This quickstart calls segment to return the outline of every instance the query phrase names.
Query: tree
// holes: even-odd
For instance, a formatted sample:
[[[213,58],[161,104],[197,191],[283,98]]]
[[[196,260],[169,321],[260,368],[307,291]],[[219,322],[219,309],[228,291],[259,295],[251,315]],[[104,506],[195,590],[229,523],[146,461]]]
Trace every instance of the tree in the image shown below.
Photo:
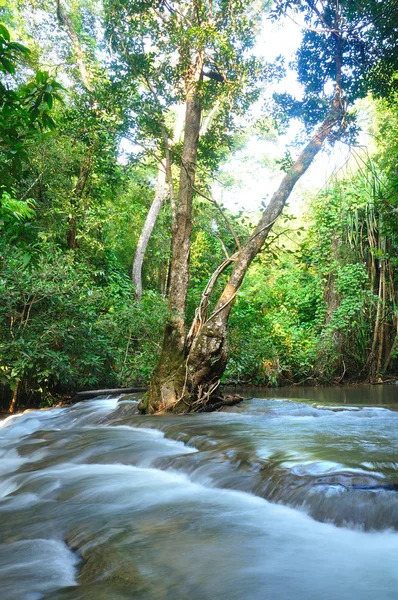
[[[146,245],[166,194],[170,197],[173,219],[173,256],[178,269],[171,269],[170,286],[170,308],[179,314],[180,342],[183,337],[183,326],[188,278],[188,261],[192,206],[197,154],[201,152],[200,136],[204,148],[209,138],[213,138],[213,150],[201,156],[201,168],[214,171],[217,156],[215,141],[221,146],[230,144],[233,136],[229,132],[234,129],[233,118],[244,111],[258,94],[260,83],[269,76],[270,68],[247,54],[254,41],[254,34],[262,14],[263,2],[252,3],[246,8],[239,3],[169,2],[145,3],[134,1],[122,5],[112,0],[105,4],[108,39],[114,52],[115,85],[130,88],[130,98],[126,98],[125,111],[130,114],[132,132],[129,137],[159,162],[159,174],[155,197],[138,245],[133,267],[133,278],[139,296],[141,287],[141,267]],[[177,107],[184,107],[185,123],[181,141],[174,115]]]
[[[165,165],[163,162],[158,170],[158,174],[154,199],[147,214],[137,245],[134,256],[132,270],[132,280],[135,290],[135,296],[139,301],[142,297],[143,290],[142,281],[142,269],[144,258],[148,244],[154,228],[162,206],[168,195],[168,187],[166,184],[165,169]]]
[[[339,2],[316,3],[309,2],[277,2],[276,11],[280,13],[292,8],[303,12],[307,27],[298,56],[298,71],[307,93],[301,107],[306,106],[307,124],[313,127],[316,122],[320,123],[315,133],[285,175],[278,190],[271,199],[253,233],[241,249],[223,263],[210,279],[203,296],[188,334],[185,329],[184,314],[189,258],[190,204],[194,182],[194,170],[185,167],[196,160],[196,145],[200,116],[200,98],[191,92],[187,95],[186,129],[182,162],[185,169],[181,173],[178,213],[180,217],[173,235],[173,253],[169,299],[170,308],[174,313],[166,326],[161,358],[153,377],[149,391],[141,404],[141,410],[149,412],[205,410],[220,404],[216,392],[227,361],[227,325],[232,306],[247,271],[254,258],[261,250],[273,225],[281,213],[295,184],[306,171],[326,141],[333,141],[352,132],[347,107],[365,91],[364,78],[369,74],[369,68],[354,69],[351,62],[357,53],[362,51],[365,42],[372,43],[377,39],[377,26],[355,6],[342,7]],[[233,265],[232,273],[212,312],[208,316],[209,298],[217,278],[229,265]],[[334,82],[334,91],[331,97],[314,103],[314,95],[332,77]],[[309,76],[326,71],[323,80]],[[203,65],[203,54],[197,53],[197,57]],[[183,193],[185,189],[191,190],[189,196]],[[319,69],[320,60],[326,69]]]
[[[55,124],[50,114],[55,99],[60,101],[59,91],[63,88],[46,72],[38,70],[33,80],[18,88],[13,86],[13,79],[18,68],[22,66],[30,54],[30,50],[20,43],[11,40],[11,36],[6,26],[0,23],[0,72],[9,76],[9,81],[5,83],[0,82],[0,180],[2,184],[0,188],[1,193],[0,202],[0,227],[4,225],[11,234],[15,224],[33,216],[32,203],[14,198],[13,179],[19,175],[28,157],[26,146],[30,139],[34,139],[42,136],[46,129],[54,130]],[[9,411],[13,413],[16,403],[20,378],[15,375],[11,382],[12,396]]]
[[[87,65],[87,57],[81,43],[72,17],[67,6],[61,0],[57,0],[56,7],[56,12],[59,25],[65,32],[72,46],[74,58],[77,66],[80,77],[80,82],[83,88],[83,96],[86,95],[88,103],[87,118],[91,123],[89,139],[86,143],[86,149],[81,162],[77,179],[71,194],[71,210],[72,214],[69,218],[69,227],[67,233],[67,243],[69,251],[77,248],[77,213],[90,176],[93,170],[95,159],[99,144],[98,119],[101,118],[101,112],[99,108],[94,78]]]
[[[0,130],[0,206],[0,399],[12,410],[21,405],[49,404],[81,387],[125,385],[129,382],[145,383],[156,362],[160,335],[166,309],[164,298],[154,291],[148,291],[139,305],[133,300],[127,265],[116,255],[118,250],[131,252],[120,224],[129,210],[142,210],[143,187],[150,192],[148,164],[127,167],[117,162],[117,146],[122,126],[118,111],[118,98],[111,86],[103,65],[92,59],[97,47],[89,25],[95,17],[91,5],[87,11],[80,10],[79,4],[62,2],[63,20],[71,35],[55,22],[55,3],[28,5],[23,2],[16,7],[13,22],[21,25],[18,38],[1,26],[0,47],[1,67]],[[76,237],[79,252],[66,252],[71,215],[76,217]],[[86,89],[77,59],[79,43],[91,90]],[[74,193],[84,180],[80,175],[89,155],[92,163],[81,194]],[[62,91],[52,76],[39,65],[43,65],[62,79],[65,87]],[[128,234],[136,240],[138,226],[133,222]],[[29,40],[30,51],[13,39]],[[29,18],[36,7],[40,12],[40,19]],[[160,258],[153,266],[154,272],[159,266]]]

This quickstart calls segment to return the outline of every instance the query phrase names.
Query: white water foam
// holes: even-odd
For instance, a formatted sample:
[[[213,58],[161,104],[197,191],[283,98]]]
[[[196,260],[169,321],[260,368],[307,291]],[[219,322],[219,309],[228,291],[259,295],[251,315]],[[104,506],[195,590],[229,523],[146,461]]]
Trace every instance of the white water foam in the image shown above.
[[[0,564],[1,600],[32,600],[36,598],[41,598],[43,594],[67,586],[77,585],[76,578],[76,566],[78,561],[76,557],[67,547],[64,542],[50,539],[33,539],[4,544],[0,544]],[[18,582],[18,595],[16,596],[15,580]]]

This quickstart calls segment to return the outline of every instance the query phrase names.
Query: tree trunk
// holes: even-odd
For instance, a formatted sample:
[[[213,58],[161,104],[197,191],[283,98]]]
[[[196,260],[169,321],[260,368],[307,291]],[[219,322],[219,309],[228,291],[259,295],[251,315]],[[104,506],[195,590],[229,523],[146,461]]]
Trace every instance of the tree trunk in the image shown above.
[[[135,294],[137,299],[140,300],[142,296],[142,267],[144,258],[148,243],[157,220],[160,211],[164,201],[168,194],[168,188],[166,184],[166,177],[165,164],[161,163],[159,167],[156,191],[154,200],[149,210],[140,236],[137,245],[132,268],[132,281],[135,287]]]
[[[381,265],[380,273],[381,283],[381,315],[379,331],[378,348],[378,353],[376,371],[376,377],[378,382],[380,378],[382,371],[382,363],[384,348],[386,325],[386,321],[385,317],[386,313],[386,283],[385,272],[386,262],[383,258]]]
[[[159,166],[157,187],[154,200],[150,208],[139,239],[134,257],[132,271],[132,280],[135,287],[136,298],[140,300],[142,296],[142,267],[148,243],[155,225],[164,200],[169,194],[172,214],[172,233],[176,228],[176,214],[175,195],[172,172],[172,162],[170,148],[170,141],[164,124],[160,123],[165,150],[165,157]],[[174,133],[172,141],[173,144],[177,143],[180,139],[184,123],[183,119],[184,115],[182,111],[177,111],[177,118],[174,129]],[[157,93],[148,79],[147,84],[155,100],[158,101]],[[164,288],[168,290],[168,280],[169,266],[167,266],[166,280]]]
[[[381,235],[382,226],[379,222],[377,244],[374,245],[382,255],[378,260],[378,267],[377,271],[378,279],[378,289],[377,293],[378,299],[374,326],[373,331],[373,337],[371,349],[365,367],[368,373],[369,380],[372,384],[379,382],[383,373],[385,372],[386,368],[387,359],[390,353],[387,340],[387,320],[386,316],[387,302],[387,273],[388,263],[386,243],[385,237]],[[389,358],[388,363],[392,360]],[[383,364],[383,357],[384,359],[384,367]]]
[[[71,202],[72,216],[68,219],[67,241],[68,249],[73,251],[77,246],[77,217],[76,212],[78,207],[79,201],[82,197],[89,177],[92,171],[92,161],[91,156],[86,156],[80,168],[78,179],[76,184],[72,192],[72,198]]]
[[[144,224],[137,246],[133,262],[132,273],[132,280],[135,287],[136,298],[140,300],[142,296],[142,266],[147,246],[164,200],[167,195],[166,182],[167,180],[171,204],[173,225],[172,226],[172,231],[178,228],[173,186],[171,157],[169,141],[165,127],[161,123],[162,135],[165,146],[166,156],[159,168],[158,180],[158,184],[154,200],[151,206]],[[214,106],[200,124],[198,138],[206,134],[219,108],[219,101],[217,101]],[[184,116],[182,112],[178,110],[172,143],[174,144],[179,141],[184,123],[182,117]],[[158,101],[156,92],[149,80],[145,80],[156,101]],[[170,280],[165,287],[169,290],[169,286]],[[191,178],[191,187],[193,187],[193,178]],[[161,182],[161,189],[158,188]],[[161,193],[161,199],[158,197]],[[184,157],[182,161],[184,165]],[[190,158],[188,155],[188,162]]]
[[[13,390],[12,397],[9,408],[9,413],[12,414],[15,412],[15,409],[17,405],[18,392],[20,383],[20,379],[15,382],[15,386]]]
[[[57,0],[57,16],[59,24],[66,32],[72,44],[77,64],[84,87],[91,92],[92,92],[91,78],[86,68],[84,57],[84,53],[75,30],[74,25],[68,13],[61,4],[60,0]]]
[[[234,265],[229,279],[211,315],[204,320],[202,311],[197,311],[187,340],[185,334],[185,310],[189,270],[190,237],[192,222],[192,202],[197,150],[200,127],[201,108],[196,93],[196,86],[187,86],[185,133],[180,177],[179,200],[176,228],[173,234],[173,250],[170,281],[169,300],[170,317],[166,326],[161,357],[152,379],[149,389],[139,407],[141,411],[150,413],[199,411],[219,407],[221,403],[217,390],[227,362],[227,324],[234,299],[253,260],[260,251],[273,225],[281,213],[296,183],[306,171],[321,149],[324,142],[332,133],[339,134],[344,126],[344,110],[342,102],[342,53],[343,39],[332,29],[331,34],[335,40],[336,50],[335,60],[336,72],[334,97],[328,114],[318,130],[286,174],[265,210],[252,236],[233,259]],[[195,67],[196,73],[191,81],[198,81],[202,74],[203,58],[198,56]],[[204,293],[208,296],[200,303],[207,308],[209,291],[214,285],[212,277]]]
[[[219,405],[221,399],[216,392],[227,363],[227,323],[234,300],[250,265],[255,257],[260,251],[273,225],[281,213],[295,185],[311,164],[334,127],[340,123],[343,115],[342,109],[334,103],[333,107],[322,125],[285,176],[264,212],[252,236],[235,257],[231,257],[230,262],[234,262],[234,267],[227,283],[211,315],[205,319],[197,313],[185,345],[185,326],[183,317],[186,295],[179,297],[179,282],[186,291],[189,246],[187,230],[191,228],[186,221],[180,222],[173,248],[178,244],[180,253],[176,261],[173,252],[171,297],[173,301],[169,308],[176,311],[166,328],[165,340],[159,365],[156,370],[149,390],[140,406],[141,411],[155,413],[166,412],[185,412],[201,410],[207,410],[212,403]],[[183,266],[183,277],[178,270],[178,266]]]
[[[397,295],[395,287],[394,273],[390,260],[388,266],[388,299],[390,307],[392,333],[388,340],[389,343],[386,344],[386,356],[383,368],[383,376],[387,373],[394,354],[398,338],[398,315],[396,299]],[[387,251],[391,251],[389,247]]]
[[[172,256],[168,302],[169,308],[173,313],[170,319],[170,333],[165,336],[165,342],[174,345],[182,351],[184,347],[185,337],[185,313],[188,284],[192,220],[192,203],[194,192],[194,186],[198,145],[201,120],[201,108],[199,100],[196,95],[196,90],[191,89],[186,99],[186,113],[183,150],[182,154],[179,184],[178,203],[175,229],[172,242]],[[169,340],[170,336],[174,339]]]
[[[185,353],[185,312],[188,287],[192,218],[192,206],[198,146],[201,123],[201,106],[197,93],[197,84],[202,78],[203,57],[199,54],[186,83],[187,91],[185,109],[184,139],[181,160],[177,210],[172,239],[172,256],[169,274],[168,305],[170,315],[165,328],[161,357],[153,375],[149,389],[142,404],[142,410],[146,412],[155,412],[161,406],[168,407],[178,404],[180,391],[184,386],[184,375],[181,369]]]
[[[97,111],[97,105],[93,93],[93,87],[90,74],[86,67],[83,49],[81,45],[72,20],[65,7],[62,6],[61,0],[57,0],[56,7],[58,23],[64,30],[71,41],[77,65],[83,86],[89,92],[90,105],[95,115]],[[88,153],[83,159],[77,182],[72,193],[72,215],[69,219],[68,225],[69,227],[66,236],[68,249],[71,250],[77,248],[77,217],[75,213],[89,177],[92,171],[92,148],[89,148]]]

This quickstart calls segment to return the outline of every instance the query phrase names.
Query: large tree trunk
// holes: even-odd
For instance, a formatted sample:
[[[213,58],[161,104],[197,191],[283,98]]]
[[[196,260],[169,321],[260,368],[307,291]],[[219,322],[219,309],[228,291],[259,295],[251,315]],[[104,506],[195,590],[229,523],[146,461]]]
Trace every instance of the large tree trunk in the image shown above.
[[[168,194],[168,187],[166,184],[166,166],[162,162],[159,167],[156,191],[154,200],[149,210],[140,236],[137,245],[132,268],[132,281],[135,287],[135,294],[137,299],[140,300],[142,296],[142,266],[147,247],[159,214],[163,204]]]
[[[148,391],[140,405],[140,411],[152,413],[198,411],[220,406],[220,398],[216,391],[227,362],[227,324],[234,299],[253,260],[262,248],[273,225],[281,213],[296,183],[307,170],[321,149],[324,142],[332,133],[338,134],[343,126],[345,113],[342,102],[342,54],[343,40],[334,30],[330,30],[336,45],[335,64],[336,68],[335,91],[330,111],[318,130],[285,176],[264,212],[253,234],[248,241],[229,262],[235,262],[231,275],[211,315],[207,317],[208,299],[216,280],[212,277],[206,289],[188,336],[185,335],[185,310],[188,280],[192,203],[195,169],[201,112],[200,105],[195,93],[196,87],[191,87],[187,97],[184,145],[181,170],[177,224],[173,237],[173,252],[169,296],[170,319],[166,327],[162,353]],[[202,70],[203,62],[196,60],[196,82]]]
[[[189,75],[189,79],[186,83],[187,87],[183,149],[181,159],[177,210],[172,241],[172,256],[169,281],[168,304],[170,315],[165,328],[161,357],[152,379],[149,389],[142,404],[142,410],[146,412],[156,412],[160,406],[169,406],[178,404],[180,391],[184,387],[181,365],[184,360],[186,331],[185,318],[186,301],[188,288],[192,219],[192,206],[198,146],[201,123],[201,105],[197,93],[197,84],[202,78],[203,57],[198,55],[195,65]]]
[[[273,225],[281,213],[296,183],[306,171],[320,150],[324,142],[331,132],[341,121],[343,113],[342,108],[335,102],[329,114],[317,132],[288,171],[264,212],[253,234],[238,254],[225,262],[234,263],[234,267],[227,283],[211,315],[207,317],[207,310],[209,290],[205,290],[204,310],[198,310],[185,345],[185,326],[183,316],[186,296],[174,305],[179,309],[166,329],[165,342],[159,365],[156,371],[149,390],[140,407],[142,411],[154,413],[165,412],[183,412],[208,409],[212,403],[219,405],[220,399],[216,391],[227,362],[227,325],[233,302],[251,263],[263,246]],[[185,228],[180,234],[179,249],[183,249],[182,241],[185,241],[184,255],[180,257],[181,263],[172,262],[173,298],[178,298],[178,281],[185,287],[188,274],[185,269],[182,282],[176,269],[178,265],[187,266],[189,247]],[[215,284],[209,282],[211,288]]]
[[[174,345],[179,349],[183,350],[185,339],[185,313],[188,284],[192,219],[192,203],[194,192],[194,186],[198,145],[201,120],[201,107],[195,89],[190,89],[186,103],[186,114],[183,149],[181,163],[176,224],[172,242],[172,257],[169,293],[169,308],[173,313],[170,319],[170,333],[165,336],[165,342]]]
[[[171,156],[168,137],[165,128],[162,127],[163,140],[165,144],[166,156],[164,160],[159,166],[157,188],[153,202],[149,210],[139,239],[137,245],[133,261],[132,274],[132,281],[135,287],[135,294],[138,301],[142,296],[142,267],[147,247],[158,217],[165,198],[170,194],[173,222],[173,229],[177,227],[172,175]],[[211,124],[211,123],[219,108],[218,101],[213,108],[201,123],[199,132],[199,136],[205,135]],[[183,123],[183,113],[178,111],[172,142],[174,144],[179,141],[182,133]],[[152,86],[147,82],[156,100],[157,96]],[[168,283],[165,289],[169,289]],[[166,181],[168,185],[166,188]]]

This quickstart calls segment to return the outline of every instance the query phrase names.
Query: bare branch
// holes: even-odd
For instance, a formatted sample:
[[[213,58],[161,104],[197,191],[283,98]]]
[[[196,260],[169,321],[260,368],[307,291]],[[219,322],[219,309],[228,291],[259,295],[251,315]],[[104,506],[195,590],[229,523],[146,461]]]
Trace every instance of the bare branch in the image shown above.
[[[213,233],[212,236],[219,241],[220,244],[226,257],[226,259],[229,259],[230,257],[228,253],[227,249],[221,237]]]
[[[238,249],[241,250],[241,244],[238,237],[235,232],[233,228],[231,223],[218,203],[214,198],[208,196],[199,190],[194,186],[193,187],[194,191],[199,195],[216,206],[217,209],[225,221],[234,239]]]
[[[307,25],[300,23],[293,18],[292,16],[287,13],[286,12],[286,16],[296,25],[301,29],[305,29],[304,30],[322,34],[323,33],[337,33],[337,31],[333,30],[332,31],[329,27],[326,29],[319,29],[307,26]]]
[[[310,9],[317,15],[320,20],[331,34],[336,37],[340,37],[340,33],[338,29],[335,30],[326,20],[324,16],[319,10],[316,5],[316,3],[312,0],[305,0]]]
[[[185,14],[176,9],[171,7],[169,3],[165,0],[164,0],[163,4],[171,14],[175,14],[179,15],[182,19],[186,21],[191,28],[193,24],[192,23]]]

